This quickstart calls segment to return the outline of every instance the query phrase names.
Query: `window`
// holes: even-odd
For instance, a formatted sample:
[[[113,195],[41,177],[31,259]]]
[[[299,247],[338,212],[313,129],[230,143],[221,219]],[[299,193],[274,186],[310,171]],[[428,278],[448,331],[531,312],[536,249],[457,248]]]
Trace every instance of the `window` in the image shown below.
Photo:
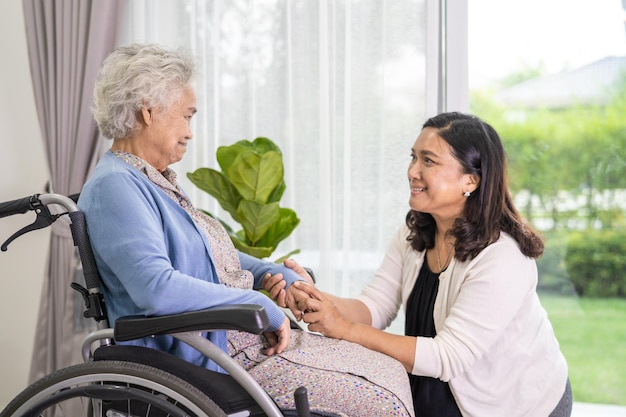
[[[261,136],[269,137],[281,147],[284,156],[286,189],[281,205],[295,210],[301,221],[295,232],[276,252],[277,257],[295,248],[302,249],[296,259],[317,271],[321,287],[337,294],[356,295],[378,266],[390,237],[403,222],[408,208],[408,190],[406,179],[409,150],[434,99],[437,88],[436,71],[426,65],[427,5],[424,0],[364,1],[248,0],[232,1],[185,0],[129,1],[124,34],[120,42],[147,41],[191,48],[199,58],[200,76],[197,83],[199,113],[194,122],[194,138],[184,159],[175,169],[195,203],[228,221],[230,217],[210,198],[184,179],[186,173],[205,166],[218,168],[214,156],[218,146]],[[437,13],[431,3],[428,13]]]
[[[624,20],[626,3],[618,1],[568,0],[509,2],[491,0],[469,0],[468,5],[468,38],[470,109],[493,125],[501,135],[509,156],[509,178],[518,208],[546,236],[546,250],[538,263],[540,294],[568,362],[575,402],[626,405],[626,358],[623,350],[626,331],[626,268],[623,261],[626,238],[626,197],[626,124],[623,120],[626,77],[626,34]],[[593,415],[605,415],[603,411],[595,410]]]

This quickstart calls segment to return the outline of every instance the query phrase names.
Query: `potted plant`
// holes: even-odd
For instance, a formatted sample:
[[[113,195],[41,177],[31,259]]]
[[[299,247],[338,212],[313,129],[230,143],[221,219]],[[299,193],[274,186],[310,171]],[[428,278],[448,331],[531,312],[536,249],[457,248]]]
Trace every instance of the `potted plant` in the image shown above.
[[[211,168],[202,167],[186,175],[192,183],[215,198],[218,202],[242,228],[236,232],[227,223],[206,211],[205,213],[219,220],[227,230],[236,248],[245,253],[260,258],[270,257],[280,242],[291,234],[300,221],[295,212],[288,208],[280,207],[279,202],[286,188],[284,180],[284,169],[281,151],[277,145],[268,138],[258,137],[254,141],[242,140],[228,146],[221,146],[217,149],[216,156],[221,172]],[[275,261],[280,262],[295,253],[299,253],[299,248]]]

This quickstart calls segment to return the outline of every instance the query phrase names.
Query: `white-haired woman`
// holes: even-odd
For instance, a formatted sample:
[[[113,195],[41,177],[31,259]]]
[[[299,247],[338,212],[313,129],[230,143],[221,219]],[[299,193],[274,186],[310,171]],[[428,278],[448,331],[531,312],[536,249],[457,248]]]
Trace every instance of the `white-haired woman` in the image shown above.
[[[193,85],[194,61],[190,54],[153,45],[134,44],[116,49],[104,62],[95,87],[93,112],[101,133],[114,141],[81,191],[79,206],[84,213],[98,268],[104,284],[103,289],[111,322],[124,315],[160,315],[203,309],[218,305],[247,303],[265,306],[270,320],[270,327],[264,337],[224,331],[210,332],[207,337],[242,363],[283,409],[293,409],[292,393],[297,386],[304,385],[309,388],[309,400],[313,410],[332,411],[352,416],[391,415],[411,415],[412,409],[408,381],[401,365],[389,357],[352,344],[298,332],[292,335],[288,319],[272,300],[254,289],[261,288],[262,277],[282,275],[289,285],[301,278],[288,268],[248,256],[236,250],[221,224],[195,208],[178,184],[170,165],[181,160],[192,137],[190,122],[197,110]],[[192,348],[167,335],[138,340],[131,343],[169,352],[187,361],[219,373],[224,371]],[[377,392],[386,394],[374,400]]]

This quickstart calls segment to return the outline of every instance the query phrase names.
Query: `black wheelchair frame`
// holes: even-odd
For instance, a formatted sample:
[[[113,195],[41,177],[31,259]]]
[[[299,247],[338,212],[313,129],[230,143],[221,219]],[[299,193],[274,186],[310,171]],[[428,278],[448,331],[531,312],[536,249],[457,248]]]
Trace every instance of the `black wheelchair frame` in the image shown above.
[[[84,275],[85,286],[73,281],[71,287],[81,293],[85,303],[84,317],[97,321],[97,329],[85,338],[82,348],[83,363],[58,370],[33,383],[14,398],[1,413],[0,417],[13,417],[49,415],[79,415],[117,417],[162,416],[193,416],[222,417],[266,416],[275,417],[295,416],[302,417],[335,415],[310,411],[305,386],[294,391],[295,410],[281,410],[257,382],[230,356],[202,335],[200,331],[239,330],[261,335],[269,326],[267,314],[260,305],[227,305],[200,311],[157,317],[124,317],[117,320],[111,329],[107,320],[105,302],[100,289],[100,279],[88,235],[84,215],[76,204],[79,195],[65,196],[52,193],[45,193],[0,203],[0,218],[34,211],[37,217],[32,224],[17,231],[2,244],[1,250],[6,251],[11,242],[25,233],[50,226],[61,216],[68,215],[74,244],[77,248]],[[127,341],[160,334],[169,334],[196,349],[227,371],[229,375],[222,374],[199,367],[167,353],[138,346],[116,344],[115,342]],[[54,205],[65,211],[54,215],[48,208]]]

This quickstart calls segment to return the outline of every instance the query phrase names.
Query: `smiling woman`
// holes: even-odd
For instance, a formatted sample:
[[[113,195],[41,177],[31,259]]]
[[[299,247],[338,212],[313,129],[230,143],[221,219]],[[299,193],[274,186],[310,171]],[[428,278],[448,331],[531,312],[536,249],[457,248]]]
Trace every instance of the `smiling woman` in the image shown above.
[[[288,306],[296,317],[309,324],[309,329],[327,336],[353,342],[398,359],[408,370],[416,416],[537,416],[566,417],[571,414],[572,401],[567,364],[536,292],[538,278],[535,259],[543,253],[543,240],[521,217],[514,206],[506,181],[506,156],[499,135],[489,124],[474,116],[449,111],[428,119],[414,145],[408,175],[410,185],[410,209],[406,216],[406,225],[399,229],[375,275],[356,299],[339,297],[319,290],[311,283],[296,282],[284,291],[281,281],[269,279],[265,289],[282,305]],[[399,336],[384,330],[401,310],[405,312],[405,335]],[[441,264],[442,255],[452,254],[450,263]],[[289,264],[297,271],[299,265]]]

